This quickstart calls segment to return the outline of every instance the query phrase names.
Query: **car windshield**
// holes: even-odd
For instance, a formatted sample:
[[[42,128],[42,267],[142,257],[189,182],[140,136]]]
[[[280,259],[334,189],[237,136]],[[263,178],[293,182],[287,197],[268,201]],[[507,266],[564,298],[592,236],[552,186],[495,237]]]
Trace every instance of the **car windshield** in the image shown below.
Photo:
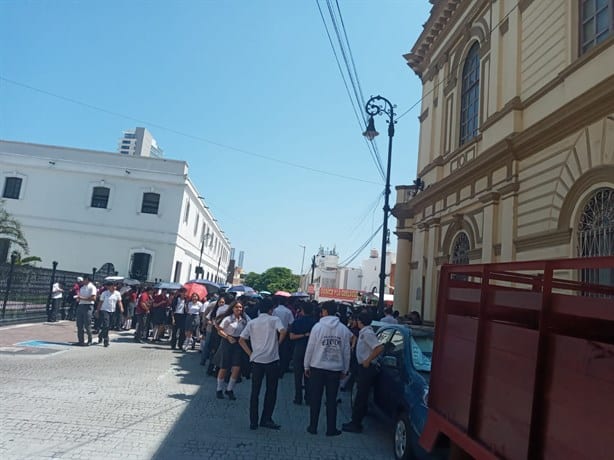
[[[431,372],[431,360],[433,344],[433,339],[430,337],[414,337],[412,336],[410,341],[411,345],[412,360],[416,370],[420,372]]]

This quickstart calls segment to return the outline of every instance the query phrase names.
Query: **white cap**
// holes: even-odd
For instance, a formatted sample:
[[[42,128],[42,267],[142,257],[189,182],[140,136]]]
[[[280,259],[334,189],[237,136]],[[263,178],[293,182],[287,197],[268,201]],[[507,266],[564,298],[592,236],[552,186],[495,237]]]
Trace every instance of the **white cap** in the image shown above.
[[[77,281],[80,282],[82,282],[83,281],[83,277],[79,276],[78,278],[77,276]]]

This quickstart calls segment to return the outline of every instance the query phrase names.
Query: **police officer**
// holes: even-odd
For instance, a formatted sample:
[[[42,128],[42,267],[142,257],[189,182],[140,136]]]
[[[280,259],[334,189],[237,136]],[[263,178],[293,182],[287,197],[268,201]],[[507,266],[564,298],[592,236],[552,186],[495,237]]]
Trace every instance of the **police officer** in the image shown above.
[[[359,333],[356,348],[356,358],[358,363],[357,374],[357,392],[352,412],[352,417],[351,421],[342,425],[342,430],[348,432],[358,433],[362,432],[362,421],[367,411],[369,391],[374,382],[378,372],[374,361],[384,349],[383,344],[380,344],[371,326],[371,318],[368,313],[364,312],[359,314],[357,322]]]

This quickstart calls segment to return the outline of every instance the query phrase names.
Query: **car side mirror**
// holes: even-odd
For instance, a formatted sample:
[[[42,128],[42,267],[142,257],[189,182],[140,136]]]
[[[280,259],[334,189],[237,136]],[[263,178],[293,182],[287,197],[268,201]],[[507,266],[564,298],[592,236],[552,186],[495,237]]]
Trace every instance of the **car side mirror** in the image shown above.
[[[397,357],[393,356],[384,356],[382,359],[382,364],[384,367],[398,369],[398,361]]]

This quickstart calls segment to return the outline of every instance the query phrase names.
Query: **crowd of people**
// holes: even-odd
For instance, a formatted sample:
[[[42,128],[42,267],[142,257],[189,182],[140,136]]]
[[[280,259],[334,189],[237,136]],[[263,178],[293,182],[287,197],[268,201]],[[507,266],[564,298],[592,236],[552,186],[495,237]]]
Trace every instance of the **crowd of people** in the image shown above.
[[[340,391],[348,390],[357,385],[351,420],[342,425],[342,431],[362,433],[362,421],[366,413],[369,391],[378,372],[378,356],[384,350],[371,326],[373,319],[386,323],[398,323],[399,315],[388,307],[380,319],[376,308],[364,306],[356,308],[330,301],[319,304],[304,297],[268,296],[239,296],[233,293],[213,293],[203,298],[196,292],[190,292],[185,287],[172,291],[150,287],[137,288],[121,287],[109,280],[99,290],[88,276],[78,277],[74,291],[78,346],[93,345],[93,334],[98,333],[98,342],[109,347],[109,329],[134,330],[134,341],[140,343],[148,340],[155,343],[166,339],[171,349],[186,353],[199,347],[201,365],[207,367],[206,374],[216,378],[216,398],[236,400],[234,387],[244,379],[251,379],[251,393],[249,405],[249,429],[267,428],[279,430],[280,426],[273,418],[279,380],[290,371],[294,378],[294,405],[306,404],[311,408],[306,432],[317,435],[322,400],[325,394],[326,436],[336,436],[343,432],[337,428],[337,407]],[[420,325],[420,315],[413,311],[405,320]],[[259,412],[259,399],[263,383],[265,387],[263,409]]]

